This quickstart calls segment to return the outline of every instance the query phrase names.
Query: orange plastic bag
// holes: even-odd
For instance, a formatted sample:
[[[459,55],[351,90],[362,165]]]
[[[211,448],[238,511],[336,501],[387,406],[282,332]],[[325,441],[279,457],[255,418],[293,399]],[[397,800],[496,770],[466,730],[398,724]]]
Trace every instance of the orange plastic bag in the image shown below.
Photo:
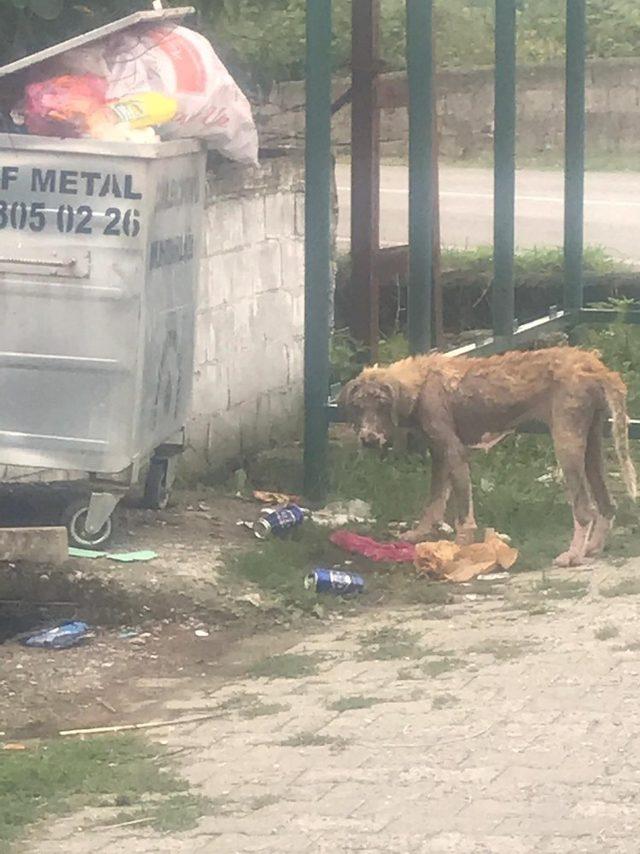
[[[425,542],[416,546],[415,564],[417,569],[433,578],[456,583],[465,582],[498,568],[505,570],[511,569],[518,559],[518,551],[510,546],[492,529],[486,529],[484,542],[460,546],[449,541]]]

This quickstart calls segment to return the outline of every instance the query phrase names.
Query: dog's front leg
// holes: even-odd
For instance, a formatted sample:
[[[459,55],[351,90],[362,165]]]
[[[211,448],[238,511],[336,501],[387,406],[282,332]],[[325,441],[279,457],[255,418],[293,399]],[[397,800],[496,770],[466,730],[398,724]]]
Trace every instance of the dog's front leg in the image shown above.
[[[423,541],[436,529],[444,523],[445,514],[451,491],[450,471],[447,462],[446,449],[433,445],[430,449],[431,461],[431,477],[430,500],[421,520],[415,528],[402,536],[404,540],[417,543]]]
[[[475,539],[475,534],[477,527],[474,514],[472,488],[468,458],[466,450],[461,443],[457,442],[451,444],[448,450],[448,463],[450,470],[450,475],[456,506],[456,542],[462,545],[473,543]]]

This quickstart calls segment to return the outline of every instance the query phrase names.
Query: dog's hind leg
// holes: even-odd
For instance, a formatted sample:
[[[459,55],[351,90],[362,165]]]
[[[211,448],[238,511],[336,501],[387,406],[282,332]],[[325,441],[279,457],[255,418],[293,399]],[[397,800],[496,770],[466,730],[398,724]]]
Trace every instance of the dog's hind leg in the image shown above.
[[[587,477],[592,496],[595,502],[598,514],[588,541],[586,551],[586,555],[596,555],[601,554],[605,547],[608,534],[611,528],[616,506],[612,502],[605,478],[603,444],[603,430],[605,419],[605,413],[599,410],[595,415],[588,434],[585,461]]]
[[[557,459],[562,469],[569,499],[572,506],[574,521],[574,534],[568,550],[559,555],[555,561],[556,565],[565,567],[581,565],[585,558],[587,543],[596,519],[596,513],[590,498],[585,464],[588,432],[593,418],[593,411],[588,401],[571,397],[568,401],[565,395],[562,399],[554,401],[554,416],[552,426],[552,435]]]

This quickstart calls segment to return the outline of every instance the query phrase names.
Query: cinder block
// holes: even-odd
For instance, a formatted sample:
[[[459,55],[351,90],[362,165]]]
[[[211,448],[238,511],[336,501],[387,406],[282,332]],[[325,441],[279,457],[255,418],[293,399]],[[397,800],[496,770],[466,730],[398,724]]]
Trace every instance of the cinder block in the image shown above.
[[[222,200],[214,200],[207,210],[206,219],[206,231],[205,250],[207,255],[211,256],[237,248],[244,244],[244,228],[242,202],[240,199],[224,199]]]
[[[282,258],[279,241],[272,239],[258,244],[254,249],[255,263],[257,270],[253,283],[254,293],[276,290],[281,287],[283,278]]]
[[[264,195],[256,195],[254,197],[242,200],[241,204],[243,224],[243,243],[248,246],[255,245],[265,240],[266,235]]]
[[[286,236],[293,236],[295,233],[295,198],[292,192],[285,193],[280,192],[267,195],[265,199],[265,220],[266,234],[267,238]]]
[[[290,292],[304,294],[305,255],[304,254],[304,244],[301,239],[289,238],[283,238],[279,241],[280,245],[282,277],[282,287]]]
[[[59,565],[68,560],[68,539],[67,530],[63,527],[30,527],[28,528],[0,528],[0,562],[23,562]]]

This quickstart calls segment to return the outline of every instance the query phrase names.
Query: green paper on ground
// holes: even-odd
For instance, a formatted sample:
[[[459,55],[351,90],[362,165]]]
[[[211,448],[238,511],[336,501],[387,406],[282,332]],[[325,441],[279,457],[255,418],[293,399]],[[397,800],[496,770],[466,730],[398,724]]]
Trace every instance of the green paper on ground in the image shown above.
[[[159,556],[156,552],[149,550],[142,550],[142,551],[113,554],[110,553],[106,556],[111,560],[127,563],[132,562],[140,562],[153,560]]]
[[[97,551],[88,549],[84,549],[72,547],[69,547],[69,556],[82,558],[93,559],[105,557],[107,553],[103,551]]]

